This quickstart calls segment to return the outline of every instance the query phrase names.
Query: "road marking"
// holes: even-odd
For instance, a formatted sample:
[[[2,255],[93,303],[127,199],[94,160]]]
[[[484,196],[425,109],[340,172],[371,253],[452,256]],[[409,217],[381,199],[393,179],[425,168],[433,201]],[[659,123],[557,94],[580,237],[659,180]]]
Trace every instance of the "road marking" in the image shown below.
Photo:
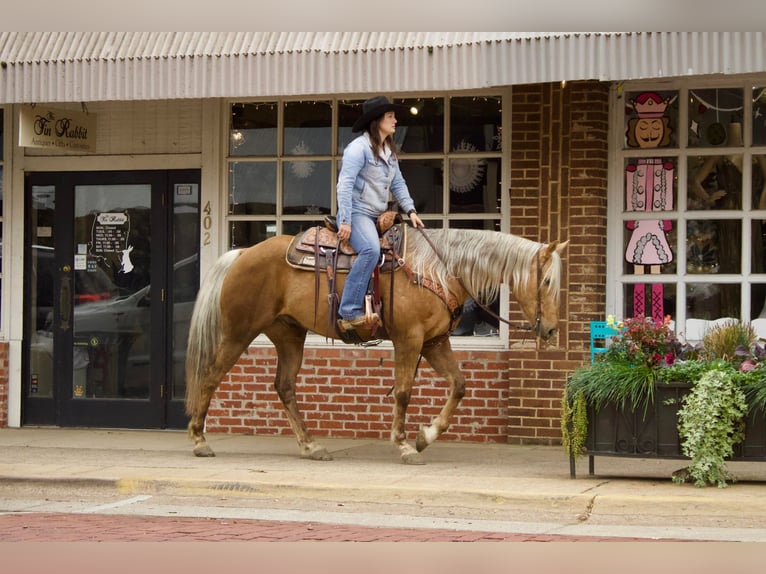
[[[128,506],[136,503],[145,501],[153,497],[150,495],[140,495],[112,503],[100,505],[83,509],[78,513],[96,513]]]

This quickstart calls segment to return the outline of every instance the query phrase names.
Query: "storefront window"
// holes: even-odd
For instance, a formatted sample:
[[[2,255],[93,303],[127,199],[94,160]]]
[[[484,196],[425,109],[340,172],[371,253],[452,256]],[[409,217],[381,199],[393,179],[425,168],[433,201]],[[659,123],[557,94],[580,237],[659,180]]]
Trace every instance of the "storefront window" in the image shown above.
[[[337,212],[336,183],[344,149],[359,133],[352,133],[352,126],[361,114],[364,98],[313,101],[237,102],[230,105],[228,188],[229,192],[228,223],[230,248],[246,247],[278,234],[293,234],[322,223],[324,215]],[[395,136],[402,172],[419,213],[429,227],[453,227],[500,230],[503,210],[502,177],[504,154],[502,142],[502,97],[496,94],[477,96],[442,96],[389,98],[404,109],[397,113],[398,122]],[[477,328],[467,326],[464,334],[498,335],[498,325],[481,325]]]
[[[764,257],[766,234],[765,154],[754,146],[763,145],[766,128],[761,117],[766,111],[763,89],[736,85],[708,86],[682,82],[674,89],[628,89],[616,100],[624,112],[622,161],[621,220],[623,240],[621,275],[623,287],[617,295],[617,313],[626,317],[645,316],[660,320],[670,314],[679,334],[699,336],[699,324],[723,318],[754,318],[761,315],[766,296],[766,261]],[[744,94],[753,92],[753,111],[745,108]],[[678,130],[683,120],[686,130]],[[677,103],[686,102],[683,111]]]

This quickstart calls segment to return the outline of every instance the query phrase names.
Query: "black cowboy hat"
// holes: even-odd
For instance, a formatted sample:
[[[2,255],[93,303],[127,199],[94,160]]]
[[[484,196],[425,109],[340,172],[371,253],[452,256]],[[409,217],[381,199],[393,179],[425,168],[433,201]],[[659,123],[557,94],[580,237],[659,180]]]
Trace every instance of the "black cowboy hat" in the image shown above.
[[[352,125],[352,132],[360,132],[367,128],[370,122],[376,119],[389,111],[402,111],[406,109],[405,106],[394,104],[389,101],[387,97],[383,96],[376,96],[365,101],[362,105],[363,115]]]

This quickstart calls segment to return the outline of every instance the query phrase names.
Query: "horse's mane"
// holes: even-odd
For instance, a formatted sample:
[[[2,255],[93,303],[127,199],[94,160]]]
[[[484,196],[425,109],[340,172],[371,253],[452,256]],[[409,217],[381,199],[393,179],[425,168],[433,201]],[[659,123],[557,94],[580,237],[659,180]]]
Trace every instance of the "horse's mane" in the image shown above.
[[[471,296],[483,304],[489,304],[498,297],[500,284],[523,285],[528,281],[536,255],[543,244],[510,234],[493,231],[451,228],[447,229],[426,229],[429,238],[439,251],[439,256],[418,230],[408,229],[407,262],[414,271],[439,283],[446,289],[451,278],[459,277]],[[561,271],[561,261],[558,253],[553,251],[551,264],[543,276],[550,294],[557,300],[559,295]]]

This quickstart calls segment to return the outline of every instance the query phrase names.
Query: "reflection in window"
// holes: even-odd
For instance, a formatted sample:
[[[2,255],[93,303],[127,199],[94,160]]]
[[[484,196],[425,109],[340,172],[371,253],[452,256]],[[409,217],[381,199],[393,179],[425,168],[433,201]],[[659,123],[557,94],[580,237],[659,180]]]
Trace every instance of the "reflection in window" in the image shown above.
[[[737,284],[720,284],[708,282],[702,283],[690,283],[686,285],[686,318],[712,320],[723,317],[740,317],[740,308],[741,286]]]
[[[448,159],[449,169],[450,213],[476,213],[480,212],[499,213],[501,197],[500,186],[501,167],[500,158],[461,157],[454,155]]]
[[[229,144],[229,152],[231,156],[262,156],[275,155],[277,150],[277,139],[278,111],[277,104],[272,102],[260,103],[236,103],[231,105],[231,120]]]
[[[275,221],[234,221],[229,223],[229,240],[230,248],[233,249],[249,247],[276,235],[277,226]]]
[[[450,99],[450,152],[498,151],[502,150],[501,127],[501,97],[454,97]]]
[[[332,106],[330,102],[313,101],[309,102],[299,101],[301,102],[286,102],[284,113],[284,155],[291,156],[327,155],[331,153]]]
[[[329,214],[331,210],[331,161],[296,160],[283,162],[283,214]]]
[[[742,222],[738,219],[718,219],[716,220],[688,220],[687,225],[687,273],[694,274],[741,273],[741,255],[742,250],[741,239]]]
[[[229,214],[268,214],[272,215],[276,213],[276,162],[235,162],[230,164],[229,185]]]
[[[441,214],[443,210],[443,159],[409,159],[404,156],[400,162],[400,168],[414,202],[416,210],[421,214],[428,213]]]
[[[397,128],[394,137],[399,150],[404,153],[444,153],[444,98],[400,98],[392,101],[404,107],[405,111],[397,111]]]

